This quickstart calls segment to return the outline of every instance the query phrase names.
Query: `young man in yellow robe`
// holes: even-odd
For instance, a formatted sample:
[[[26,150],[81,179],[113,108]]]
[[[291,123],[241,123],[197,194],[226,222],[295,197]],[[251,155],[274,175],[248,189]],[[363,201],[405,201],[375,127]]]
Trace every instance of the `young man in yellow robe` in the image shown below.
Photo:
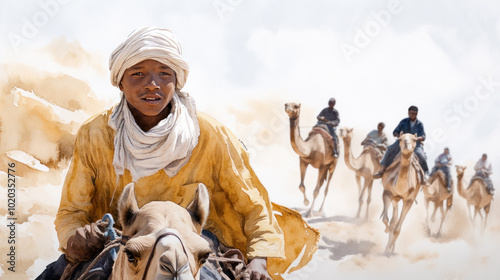
[[[153,200],[169,200],[184,206],[191,200],[198,182],[207,185],[210,197],[210,210],[205,229],[213,233],[223,245],[241,250],[248,261],[247,269],[252,279],[282,279],[281,275],[305,266],[317,248],[318,232],[306,224],[298,213],[270,202],[267,192],[250,166],[248,155],[236,137],[225,127],[207,115],[196,111],[194,99],[182,91],[190,69],[181,54],[180,46],[173,34],[167,29],[147,27],[133,32],[112,54],[110,60],[111,82],[121,90],[122,98],[119,104],[110,110],[90,119],[80,128],[76,140],[73,157],[64,185],[59,209],[55,222],[61,251],[68,254],[72,249],[68,242],[79,228],[98,220],[108,212],[117,217],[117,202],[125,186],[131,182],[135,182],[135,191],[139,207]]]

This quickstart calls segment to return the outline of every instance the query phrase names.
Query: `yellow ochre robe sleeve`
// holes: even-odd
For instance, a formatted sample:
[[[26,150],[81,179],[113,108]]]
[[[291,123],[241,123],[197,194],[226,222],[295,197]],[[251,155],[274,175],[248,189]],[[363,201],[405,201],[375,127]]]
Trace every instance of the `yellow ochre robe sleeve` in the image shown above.
[[[90,145],[91,141],[91,136],[88,130],[83,127],[79,131],[75,143],[73,158],[71,163],[63,186],[61,200],[58,212],[55,220],[55,224],[61,251],[65,252],[68,238],[74,234],[76,229],[94,221],[90,221],[90,213],[93,207],[91,200],[95,191],[94,183],[95,175],[95,171],[93,167],[92,159],[88,156],[92,145]]]
[[[220,160],[220,168],[218,176],[220,186],[228,195],[231,205],[235,211],[242,215],[242,224],[244,233],[247,239],[246,253],[246,257],[250,259],[257,257],[284,257],[284,239],[282,231],[273,215],[271,206],[267,191],[262,185],[258,178],[250,166],[248,155],[237,138],[236,138],[225,127],[220,127],[221,131],[218,135],[224,139],[218,143],[222,143],[219,154]]]

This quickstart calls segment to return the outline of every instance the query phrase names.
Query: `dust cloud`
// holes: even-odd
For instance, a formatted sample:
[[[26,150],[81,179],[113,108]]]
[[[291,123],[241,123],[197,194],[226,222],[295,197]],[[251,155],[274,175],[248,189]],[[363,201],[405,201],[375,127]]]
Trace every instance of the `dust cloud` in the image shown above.
[[[6,253],[0,256],[0,279],[8,273],[10,279],[32,279],[38,275],[47,264],[55,260],[59,255],[57,238],[54,226],[54,220],[59,204],[63,182],[72,155],[75,136],[81,124],[91,116],[103,111],[105,102],[99,100],[89,85],[86,73],[100,74],[105,80],[104,70],[95,67],[95,57],[83,50],[77,42],[69,43],[60,38],[44,48],[35,52],[36,60],[0,64],[3,75],[0,82],[0,165],[5,167],[13,163],[16,177],[16,201],[15,214],[17,226],[16,231],[16,273],[9,273],[7,263],[8,257]],[[2,169],[0,176],[0,194],[2,205],[7,205],[7,169]],[[7,207],[0,207],[0,223],[6,226],[9,215]],[[53,61],[61,66],[55,71],[52,65],[44,67],[38,60]],[[10,236],[9,228],[3,225],[0,229],[0,236]],[[8,252],[10,244],[1,241],[0,252]]]

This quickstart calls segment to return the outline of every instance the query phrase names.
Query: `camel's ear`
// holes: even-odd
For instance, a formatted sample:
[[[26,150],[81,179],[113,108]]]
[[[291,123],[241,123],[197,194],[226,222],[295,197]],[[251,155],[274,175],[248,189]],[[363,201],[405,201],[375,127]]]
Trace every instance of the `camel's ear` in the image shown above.
[[[301,107],[301,103],[299,103],[298,106],[299,109]]]
[[[122,228],[128,226],[132,224],[135,218],[136,213],[139,209],[134,190],[134,183],[129,183],[125,188],[122,194],[118,203],[118,208],[119,218]]]
[[[400,131],[400,133],[399,137],[401,137],[403,135],[403,131]]]
[[[351,128],[346,130],[348,131],[346,132],[351,133],[353,130],[353,128]]]
[[[416,132],[414,135],[415,138],[418,138],[418,136]]]
[[[208,218],[210,201],[209,198],[208,191],[205,185],[200,183],[197,188],[193,201],[185,208],[189,211],[194,221],[203,226]]]

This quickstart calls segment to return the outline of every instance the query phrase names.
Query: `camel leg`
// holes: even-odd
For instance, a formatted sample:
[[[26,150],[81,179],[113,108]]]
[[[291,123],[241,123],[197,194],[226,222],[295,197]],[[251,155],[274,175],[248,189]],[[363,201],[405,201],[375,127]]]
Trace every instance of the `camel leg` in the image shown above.
[[[449,208],[447,207],[445,212],[443,205],[444,202],[441,202],[440,206],[441,220],[439,228],[436,234],[437,239],[438,238],[441,237],[441,232],[442,226],[444,222],[446,216],[448,212]]]
[[[393,200],[392,202],[393,206],[393,214],[389,225],[390,231],[393,231],[396,223],[399,219],[399,212],[398,205],[398,201]]]
[[[473,223],[474,226],[475,222],[476,219],[478,213],[481,218],[482,221],[483,217],[480,211],[480,208],[476,206],[474,206],[474,212]]]
[[[328,193],[330,181],[333,175],[333,171],[335,170],[330,170],[328,176],[327,182],[325,188],[324,194],[324,198],[320,208],[319,210],[322,214],[323,213],[323,209],[326,198]]]
[[[327,167],[323,166],[321,167],[320,168],[318,174],[318,179],[317,184],[313,193],[313,201],[312,201],[310,209],[307,211],[306,216],[307,217],[311,217],[312,215],[313,208],[317,197],[319,193],[321,186],[322,180],[321,180],[327,171]]]
[[[390,254],[394,252],[395,247],[395,243],[399,235],[401,230],[402,224],[403,223],[405,218],[413,203],[413,199],[409,199],[409,200],[403,202],[403,206],[400,217],[399,218],[396,225],[393,230],[393,236],[392,243],[388,244],[388,247],[389,251],[385,250],[387,251],[385,252]]]
[[[385,253],[388,257],[394,250],[394,246],[395,240],[397,237],[395,234],[395,224],[399,221],[398,216],[399,215],[398,204],[399,203],[394,200],[392,201],[393,207],[393,213],[389,226],[389,236],[387,245],[385,251]]]
[[[303,193],[304,199],[304,205],[308,206],[307,205],[309,204],[309,200],[307,199],[306,194],[305,188],[304,181],[306,170],[309,164],[302,160],[300,160],[300,170],[301,182],[300,180],[299,190]]]
[[[490,207],[491,203],[487,205],[483,208],[485,213],[484,224],[482,228],[483,230],[483,232],[486,228],[488,215],[490,211]]]
[[[481,213],[481,209],[480,207],[476,207],[476,210],[479,215],[481,219],[480,224],[481,230],[482,228],[484,222],[484,218],[482,212]]]
[[[430,204],[429,201],[430,201],[429,199],[425,199],[426,209],[426,230],[428,235],[430,236],[431,232],[430,233],[430,228],[429,223],[430,225],[429,218],[430,220],[429,215],[429,211],[430,213],[429,208],[430,206],[428,205]]]
[[[373,179],[369,179],[369,182],[367,192],[366,210],[366,214],[365,219],[368,219],[369,215],[369,208],[371,201],[371,195],[373,183]]]
[[[361,196],[362,189],[361,176],[356,174],[356,180],[358,188],[358,194]]]
[[[365,180],[365,185],[361,188],[363,189],[359,188],[360,192],[359,191],[358,206],[358,211],[356,217],[357,218],[361,217],[360,216],[361,209],[363,204],[363,195],[365,191],[367,186],[366,185],[366,178]],[[356,176],[357,178],[361,176],[357,176]],[[359,184],[361,183],[360,181]]]
[[[470,210],[471,206],[468,204],[467,203],[467,208],[469,216],[469,218],[472,224],[473,224],[473,217],[471,212],[471,208]]]
[[[383,211],[381,215],[383,223],[384,223],[386,227],[385,232],[388,233],[389,231],[388,221],[389,221],[387,212],[389,205],[389,204],[391,201],[391,194],[389,191],[385,190],[384,189],[383,196]]]
[[[441,206],[442,208],[442,202],[441,204],[434,202],[434,207],[433,214],[431,216],[431,222],[435,222],[435,216],[437,212],[437,211]]]

